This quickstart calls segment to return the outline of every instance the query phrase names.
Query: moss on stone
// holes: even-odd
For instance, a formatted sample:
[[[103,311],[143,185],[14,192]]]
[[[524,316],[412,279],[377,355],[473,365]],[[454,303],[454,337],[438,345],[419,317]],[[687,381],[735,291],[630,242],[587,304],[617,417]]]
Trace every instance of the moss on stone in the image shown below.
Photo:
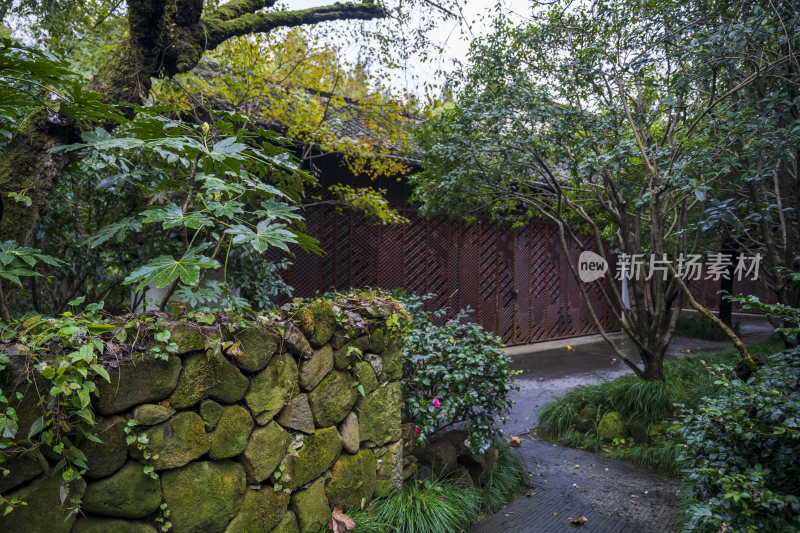
[[[237,332],[234,336],[236,340],[238,340],[241,346],[242,354],[233,359],[234,363],[240,368],[249,372],[257,372],[263,369],[269,362],[273,356],[279,344],[279,339],[256,324]]]
[[[285,472],[292,478],[283,485],[293,490],[302,486],[320,476],[328,470],[335,461],[341,450],[342,444],[337,430],[334,426],[318,430],[314,434],[305,436],[302,446],[296,456],[287,456],[284,462]]]
[[[342,454],[334,464],[331,470],[331,476],[325,487],[325,494],[330,505],[346,508],[359,508],[362,503],[367,503],[372,497],[376,481],[376,459],[371,450],[365,449],[354,455]]]
[[[303,533],[317,533],[327,524],[330,519],[331,513],[331,508],[326,498],[323,479],[318,479],[307,488],[292,495],[290,505],[298,520],[300,531]]]
[[[382,353],[385,348],[385,334],[383,328],[377,328],[370,334],[370,343],[369,350],[378,354]]]
[[[384,452],[375,455],[377,462],[377,467],[375,489],[373,495],[377,497],[385,494],[392,490],[399,490],[402,486],[404,477],[403,466],[403,450],[402,441],[398,441],[387,446]]]
[[[170,512],[170,519],[176,532],[187,533],[221,533],[227,524],[239,512],[246,487],[245,473],[241,465],[231,461],[193,462],[184,467],[165,472],[161,475],[163,496]]]
[[[383,387],[380,387],[365,397],[359,398],[357,407],[360,435],[361,441],[370,441],[378,445],[382,445],[388,442],[396,441],[401,438],[401,416],[402,394],[401,385],[397,382],[392,382]]]
[[[0,516],[0,531],[7,532],[31,532],[68,533],[71,529],[76,516],[68,509],[69,501],[62,505],[60,495],[62,479],[58,472],[37,478],[27,485],[11,493],[2,495],[8,499],[16,499],[26,502],[27,505],[18,507],[12,512],[4,516]],[[72,482],[68,485],[70,498],[82,499],[86,486],[85,481],[81,479]]]
[[[171,334],[169,340],[177,345],[177,354],[182,354],[195,351],[204,351],[207,337],[212,336],[219,336],[210,328],[203,328],[199,325],[182,322],[174,322],[169,325],[169,329]]]
[[[300,533],[300,531],[296,515],[292,510],[287,511],[282,519],[272,531],[272,533]]]
[[[359,360],[359,354],[365,354],[369,350],[370,340],[368,336],[364,335],[345,344],[338,349],[334,350],[334,367],[339,370],[344,370],[351,366],[355,361]],[[351,347],[358,350],[351,350]]]
[[[199,410],[199,413],[204,423],[207,430],[210,430],[214,428],[218,422],[222,414],[223,406],[212,400],[206,399],[201,402]]]
[[[291,399],[279,414],[276,419],[279,424],[286,428],[295,430],[310,434],[315,431],[315,427],[313,417],[306,394],[301,394]]]
[[[244,451],[254,424],[253,420],[248,411],[243,407],[236,405],[224,407],[215,429],[209,436],[210,444],[209,457],[215,460],[229,458],[239,455]]]
[[[273,357],[270,362],[264,370],[251,379],[248,391],[245,396],[245,401],[259,424],[264,425],[283,409],[284,405],[291,397],[296,387],[297,367],[295,360],[288,354],[283,353]]]
[[[378,385],[378,379],[374,368],[368,361],[359,361],[353,365],[352,369],[355,380],[362,386],[365,395],[370,393],[376,389]]]
[[[308,308],[303,307],[297,310],[291,318],[298,326],[303,334],[307,339],[311,338],[314,332],[314,317]]]
[[[628,435],[628,430],[619,413],[614,411],[607,413],[602,417],[598,426],[598,434],[605,439],[610,440],[617,438],[626,439]]]
[[[270,477],[280,464],[292,440],[292,436],[275,422],[271,422],[265,426],[255,429],[251,434],[243,454],[242,461],[246,471],[248,482],[253,483],[260,483]]]
[[[312,356],[305,360],[301,361],[298,371],[298,379],[300,386],[307,390],[313,390],[333,368],[334,360],[333,350],[331,346],[326,344],[320,348],[313,351]]]
[[[165,421],[175,414],[175,410],[166,406],[155,404],[143,404],[136,407],[133,412],[133,417],[136,421],[137,425],[146,426],[155,425]]]
[[[144,518],[156,511],[161,503],[161,494],[159,481],[144,473],[142,465],[135,461],[128,461],[120,470],[111,476],[94,482],[88,485],[82,501],[82,509],[93,514],[121,518],[135,519]]]
[[[280,523],[286,513],[289,502],[289,495],[281,491],[274,491],[272,487],[267,487],[259,490],[248,489],[245,494],[241,509],[225,529],[225,533],[249,533],[270,531]]]
[[[314,418],[315,426],[320,427],[325,427],[337,424],[350,412],[357,399],[358,393],[353,378],[349,373],[338,371],[333,371],[312,391],[308,394],[309,402]]]
[[[332,338],[336,325],[336,317],[331,304],[327,302],[320,302],[309,305],[309,309],[314,319],[314,329],[313,334],[309,337],[309,341],[313,347],[319,347],[325,345]]]
[[[176,468],[180,467],[208,452],[210,445],[202,419],[195,412],[183,412],[166,422],[151,428],[145,431],[148,442],[144,450],[140,450],[135,442],[129,446],[129,454],[144,464],[154,466],[156,470]],[[150,455],[145,459],[145,451]]]
[[[88,517],[84,518],[80,518],[75,522],[74,533],[157,533],[155,527],[146,523],[121,519],[96,517]]]
[[[382,354],[383,367],[381,379],[385,381],[393,381],[401,379],[402,375],[402,351],[399,339],[392,339],[387,342]]]
[[[108,415],[120,412],[139,404],[163,400],[175,389],[181,369],[181,359],[173,355],[166,361],[152,357],[144,357],[136,355],[120,363],[116,371],[112,369],[108,370],[112,381],[98,380],[97,385],[97,398],[94,403],[98,413]]]
[[[95,427],[94,433],[102,442],[87,441],[80,446],[81,450],[86,457],[87,471],[86,476],[90,478],[99,478],[109,476],[122,467],[128,457],[125,428],[127,424],[125,418],[114,416],[99,421]]]
[[[184,370],[177,387],[170,398],[170,405],[176,409],[185,409],[194,405],[209,396],[222,403],[234,403],[242,399],[249,385],[248,379],[229,361],[221,354],[200,354],[187,357],[184,363]]]

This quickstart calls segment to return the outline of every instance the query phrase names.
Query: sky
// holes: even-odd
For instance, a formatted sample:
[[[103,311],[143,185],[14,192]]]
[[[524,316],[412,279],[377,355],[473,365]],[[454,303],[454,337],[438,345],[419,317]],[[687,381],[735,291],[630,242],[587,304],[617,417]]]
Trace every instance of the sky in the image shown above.
[[[473,36],[479,36],[487,32],[487,23],[481,23],[481,17],[488,18],[496,8],[514,20],[522,21],[530,16],[531,7],[534,3],[530,0],[498,0],[494,1],[468,0],[458,0],[462,6],[463,21],[453,20],[445,21],[429,36],[434,42],[444,47],[444,51],[441,55],[437,54],[434,61],[425,62],[416,57],[407,64],[407,70],[416,74],[414,78],[406,72],[391,72],[390,85],[394,88],[421,95],[421,88],[425,82],[440,85],[444,80],[442,73],[451,72],[455,69],[456,62],[466,63],[468,54],[469,44]],[[331,4],[333,0],[286,0],[282,3],[290,9],[301,9]],[[346,56],[354,62],[359,56],[359,44],[343,38],[340,43],[344,46]],[[332,28],[341,26],[344,32],[346,24],[351,29],[354,23],[347,21],[331,23]],[[389,23],[386,19],[365,23],[373,27]],[[469,21],[472,26],[471,31],[466,29],[463,20]]]

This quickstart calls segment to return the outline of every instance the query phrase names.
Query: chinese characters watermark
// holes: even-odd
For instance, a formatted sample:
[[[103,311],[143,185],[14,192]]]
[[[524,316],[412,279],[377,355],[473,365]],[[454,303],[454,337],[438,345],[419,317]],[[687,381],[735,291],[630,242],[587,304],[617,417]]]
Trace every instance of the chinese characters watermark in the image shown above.
[[[763,256],[758,253],[752,256],[715,253],[709,254],[703,263],[701,254],[681,254],[672,262],[666,254],[659,256],[651,253],[647,261],[644,254],[622,254],[617,257],[614,279],[619,280],[635,280],[668,279],[670,265],[672,265],[680,278],[687,281],[733,279],[740,281],[744,279],[758,280],[761,260]],[[578,271],[580,279],[585,282],[590,282],[604,277],[609,268],[607,261],[596,252],[585,251],[580,254],[578,262]]]

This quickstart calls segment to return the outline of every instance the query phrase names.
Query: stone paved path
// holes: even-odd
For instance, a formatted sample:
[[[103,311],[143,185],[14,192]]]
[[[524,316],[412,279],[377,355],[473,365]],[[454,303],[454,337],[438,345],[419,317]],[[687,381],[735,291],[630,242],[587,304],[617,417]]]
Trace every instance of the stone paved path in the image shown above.
[[[604,343],[582,343],[565,341],[559,345],[550,344],[544,351],[532,346],[533,353],[517,348],[510,352],[514,368],[523,371],[518,380],[521,390],[511,395],[515,403],[509,420],[503,427],[505,433],[521,436],[522,444],[519,449],[525,459],[530,476],[530,489],[526,495],[472,528],[472,533],[557,533],[573,531],[610,533],[623,532],[668,532],[674,530],[675,512],[679,482],[656,471],[588,452],[555,445],[537,437],[530,429],[535,425],[539,409],[547,402],[577,385],[613,378],[628,372]],[[728,348],[729,344],[682,338],[675,338],[666,358],[676,358],[687,354]],[[764,341],[773,329],[763,320],[746,322],[742,320],[743,337],[748,343]],[[568,519],[585,516],[589,521],[580,526],[571,524]]]

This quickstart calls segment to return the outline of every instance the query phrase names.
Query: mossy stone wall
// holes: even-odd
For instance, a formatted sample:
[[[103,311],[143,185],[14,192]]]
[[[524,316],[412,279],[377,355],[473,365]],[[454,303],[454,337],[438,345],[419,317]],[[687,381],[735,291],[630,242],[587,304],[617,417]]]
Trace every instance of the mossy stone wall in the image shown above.
[[[380,302],[348,307],[316,302],[296,312],[280,328],[254,324],[233,332],[226,330],[228,351],[205,351],[220,334],[220,328],[176,321],[169,326],[179,350],[166,361],[139,354],[108,368],[112,383],[99,383],[100,394],[93,402],[98,417],[97,434],[103,443],[87,442],[80,446],[90,468],[82,479],[69,485],[69,496],[61,506],[61,478],[44,455],[16,457],[4,464],[11,469],[0,487],[5,498],[20,498],[28,503],[0,519],[0,532],[157,532],[165,502],[174,533],[218,533],[284,531],[315,532],[329,520],[333,506],[357,507],[381,493],[401,486],[403,477],[388,473],[402,471],[401,410],[398,340],[386,325],[388,316],[401,311],[395,302]],[[129,420],[137,420],[130,434],[147,436],[147,446],[127,445],[125,428]],[[343,327],[336,318],[345,314],[355,321],[362,325]],[[154,475],[148,475],[144,467],[152,467]]]

